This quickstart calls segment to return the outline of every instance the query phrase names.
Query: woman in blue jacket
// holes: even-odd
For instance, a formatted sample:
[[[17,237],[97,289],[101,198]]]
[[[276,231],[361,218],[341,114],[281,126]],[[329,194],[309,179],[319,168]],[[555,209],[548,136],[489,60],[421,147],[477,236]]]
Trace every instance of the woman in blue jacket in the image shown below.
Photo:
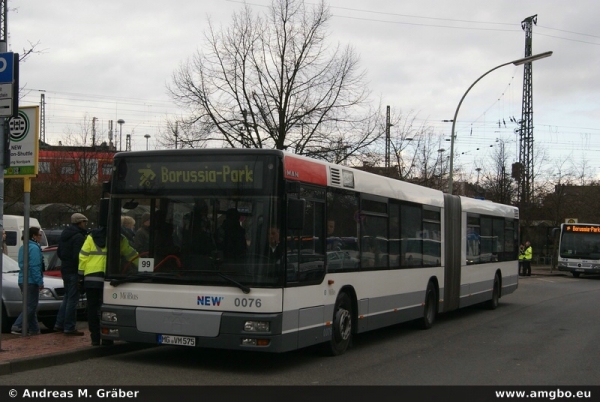
[[[28,335],[40,335],[40,330],[36,312],[38,307],[39,299],[39,292],[43,287],[43,273],[42,269],[43,263],[43,258],[40,246],[38,242],[42,236],[40,228],[32,226],[29,230],[28,253],[28,277],[27,290],[28,294],[27,309]],[[18,255],[18,262],[20,269],[18,280],[19,287],[23,292],[24,254],[23,246],[21,246]],[[11,332],[15,334],[21,334],[22,330],[23,312],[21,312],[12,327]]]

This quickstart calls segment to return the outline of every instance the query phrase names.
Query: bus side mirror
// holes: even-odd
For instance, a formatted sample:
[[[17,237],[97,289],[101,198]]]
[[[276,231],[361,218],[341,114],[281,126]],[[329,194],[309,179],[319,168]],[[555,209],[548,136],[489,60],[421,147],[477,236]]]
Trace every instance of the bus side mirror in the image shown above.
[[[110,181],[106,181],[102,183],[102,194],[103,198],[106,193],[110,193],[111,189],[111,183]]]
[[[101,227],[105,227],[107,226],[109,211],[109,198],[102,198],[100,201],[98,216],[98,226]]]
[[[302,230],[304,227],[304,221],[306,205],[306,199],[289,199],[287,207],[287,230]]]
[[[560,228],[553,228],[552,231],[552,237],[555,238],[558,234],[560,230]]]

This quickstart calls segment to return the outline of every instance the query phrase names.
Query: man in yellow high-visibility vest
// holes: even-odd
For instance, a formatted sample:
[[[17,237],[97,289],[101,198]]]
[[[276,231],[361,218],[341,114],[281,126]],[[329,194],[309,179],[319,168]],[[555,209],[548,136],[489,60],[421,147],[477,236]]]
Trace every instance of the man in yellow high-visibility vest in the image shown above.
[[[80,278],[83,277],[83,284],[87,295],[88,327],[90,331],[92,344],[94,346],[100,345],[100,320],[99,313],[103,298],[104,277],[105,275],[107,255],[106,238],[106,228],[93,229],[87,237],[83,245],[79,254],[79,272]],[[132,248],[125,236],[121,235],[120,248],[120,255],[136,266],[139,259],[139,256],[136,250]],[[102,345],[111,345],[112,341],[103,340]]]
[[[520,244],[519,249],[518,261],[518,265],[519,273],[518,271],[519,276],[522,276],[524,273],[523,263],[524,257],[524,245],[522,244]]]
[[[531,276],[531,262],[533,254],[532,248],[530,242],[526,241],[524,248],[523,259],[523,275],[526,276]]]

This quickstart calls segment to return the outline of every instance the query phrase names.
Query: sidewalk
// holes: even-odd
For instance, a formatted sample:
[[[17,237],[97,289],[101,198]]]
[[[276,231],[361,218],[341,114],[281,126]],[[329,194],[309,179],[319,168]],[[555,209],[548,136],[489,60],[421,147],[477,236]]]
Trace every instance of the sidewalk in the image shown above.
[[[553,269],[550,265],[540,265],[532,264],[531,266],[531,270],[532,276],[538,275],[545,276],[567,276],[571,277],[572,275],[568,272],[562,271],[558,271],[557,267]]]
[[[0,375],[10,374],[18,372],[63,364],[137,350],[152,346],[143,344],[132,344],[124,342],[116,342],[111,346],[92,346],[89,331],[82,328],[85,336],[67,336],[60,332],[51,332],[43,331],[41,335],[33,336],[25,336],[2,334],[0,353]]]
[[[0,346],[0,375],[9,374],[34,369],[69,363],[99,357],[138,350],[154,346],[147,344],[133,344],[119,341],[111,346],[91,346],[90,335],[85,322],[78,322],[78,329],[84,332],[85,336],[66,336],[62,333],[45,331],[41,335],[24,337],[10,334],[2,334]],[[552,270],[549,265],[532,265],[532,278],[536,276],[571,276],[565,272],[560,272],[556,269]],[[525,280],[523,276],[519,279]]]

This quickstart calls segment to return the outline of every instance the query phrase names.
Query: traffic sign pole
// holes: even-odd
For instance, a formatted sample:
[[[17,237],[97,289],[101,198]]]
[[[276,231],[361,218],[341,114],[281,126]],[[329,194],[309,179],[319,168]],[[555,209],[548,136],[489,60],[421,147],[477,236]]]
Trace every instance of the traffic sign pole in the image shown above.
[[[8,135],[7,123],[7,119],[2,117],[0,120],[0,229],[0,233],[4,233],[3,218],[4,194],[4,168],[7,167],[4,159],[6,145],[5,136]],[[5,40],[0,41],[0,52],[6,52],[7,48],[7,44],[5,38],[2,38]],[[0,301],[2,298],[2,275],[0,274]],[[0,273],[3,272],[3,256],[0,260]],[[2,318],[0,314],[0,327],[2,327]],[[1,334],[0,336],[0,350],[1,348]]]
[[[19,61],[18,54],[10,53],[6,53],[6,42],[0,40],[0,147],[0,234],[4,232],[3,219],[4,195],[4,169],[10,168],[10,142],[9,119],[18,114],[18,97],[19,77],[18,73]],[[23,291],[23,303],[22,307],[23,317],[23,333],[25,336],[28,332],[27,309],[27,296],[28,270],[25,268],[23,278],[24,282]],[[28,233],[27,218],[25,220],[25,233]],[[25,257],[28,258],[28,247],[24,248]],[[0,273],[2,270],[2,258],[0,258]],[[0,298],[1,296],[1,276],[0,274]]]

